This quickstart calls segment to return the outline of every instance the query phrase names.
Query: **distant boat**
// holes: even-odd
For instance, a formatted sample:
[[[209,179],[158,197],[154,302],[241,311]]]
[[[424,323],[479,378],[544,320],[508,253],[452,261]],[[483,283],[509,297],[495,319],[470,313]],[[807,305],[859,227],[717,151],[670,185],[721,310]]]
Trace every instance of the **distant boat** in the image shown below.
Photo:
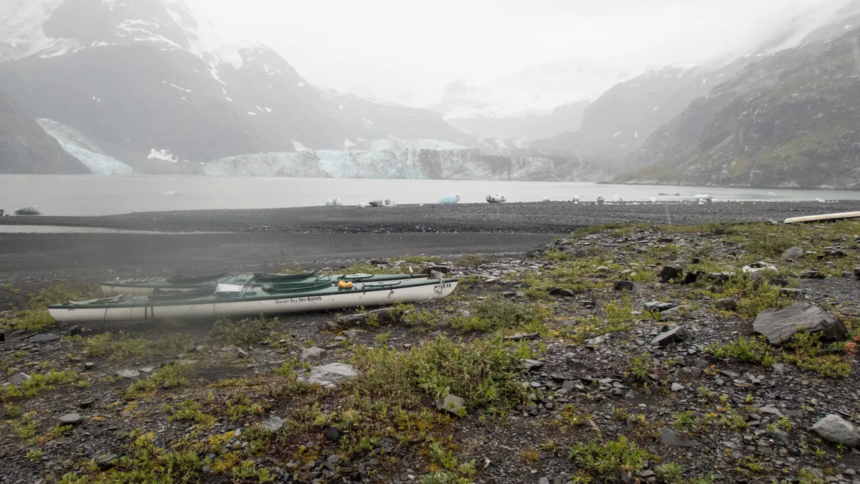
[[[504,196],[496,194],[489,194],[491,195],[487,195],[486,200],[489,203],[502,203],[506,202],[506,198]]]
[[[42,214],[35,206],[27,206],[25,207],[21,207],[15,210],[14,213],[17,216],[37,216]]]
[[[446,195],[448,196],[444,196],[439,200],[438,204],[457,204],[460,200],[460,199],[459,195]]]

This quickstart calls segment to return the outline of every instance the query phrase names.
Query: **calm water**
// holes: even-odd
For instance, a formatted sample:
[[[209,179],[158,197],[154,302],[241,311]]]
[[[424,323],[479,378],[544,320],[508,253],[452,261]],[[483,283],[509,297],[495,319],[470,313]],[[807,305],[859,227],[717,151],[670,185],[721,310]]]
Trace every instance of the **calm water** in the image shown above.
[[[626,201],[646,201],[653,197],[660,201],[692,200],[697,194],[708,194],[719,200],[785,201],[794,200],[860,200],[860,191],[754,189],[619,185],[600,185],[592,183],[413,180],[298,179],[282,178],[145,177],[51,176],[0,176],[0,207],[9,212],[21,206],[36,206],[44,215],[78,215],[85,216],[157,211],[209,209],[298,207],[323,205],[328,197],[339,196],[346,205],[355,205],[377,199],[390,199],[399,204],[435,203],[444,195],[459,195],[462,203],[483,202],[487,193],[498,193],[506,196],[508,202],[535,202],[547,197],[557,201],[579,196],[584,201],[594,201],[600,195],[610,202],[617,193]]]

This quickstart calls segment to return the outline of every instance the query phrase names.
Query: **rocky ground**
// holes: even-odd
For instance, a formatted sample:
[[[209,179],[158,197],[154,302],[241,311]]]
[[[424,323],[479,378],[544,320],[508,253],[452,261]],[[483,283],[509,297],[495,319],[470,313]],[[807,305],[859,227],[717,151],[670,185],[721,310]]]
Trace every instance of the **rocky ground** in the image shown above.
[[[853,269],[860,264],[860,222],[815,225],[741,224],[592,226],[518,256],[461,256],[355,261],[351,271],[397,272],[433,267],[461,280],[456,293],[445,300],[372,313],[331,312],[238,321],[166,322],[118,327],[55,325],[40,307],[54,300],[88,297],[93,288],[72,279],[29,295],[30,287],[6,286],[4,299],[19,309],[3,315],[5,347],[0,353],[4,385],[0,391],[6,438],[0,442],[0,479],[4,482],[390,482],[454,483],[683,482],[854,482],[860,465],[855,351],[860,286]]]

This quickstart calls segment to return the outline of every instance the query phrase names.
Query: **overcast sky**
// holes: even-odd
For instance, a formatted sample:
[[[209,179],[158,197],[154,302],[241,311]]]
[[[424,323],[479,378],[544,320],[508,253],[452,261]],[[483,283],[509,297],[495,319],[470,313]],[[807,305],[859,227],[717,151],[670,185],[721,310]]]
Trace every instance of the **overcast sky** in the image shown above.
[[[205,15],[232,35],[258,40],[276,49],[311,82],[345,91],[360,91],[407,104],[424,105],[438,101],[444,85],[459,78],[470,84],[483,85],[532,65],[562,60],[597,61],[633,71],[641,70],[644,66],[707,61],[726,52],[744,48],[802,12],[827,10],[844,0],[439,0],[418,2],[410,0],[194,0]]]

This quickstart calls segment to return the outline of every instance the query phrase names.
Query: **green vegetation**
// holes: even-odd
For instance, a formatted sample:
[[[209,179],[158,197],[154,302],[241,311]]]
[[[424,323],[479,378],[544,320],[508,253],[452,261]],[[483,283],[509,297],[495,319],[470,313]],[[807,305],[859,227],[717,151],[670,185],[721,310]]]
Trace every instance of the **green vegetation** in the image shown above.
[[[79,380],[79,376],[77,372],[70,370],[59,371],[51,370],[46,373],[32,375],[30,379],[26,380],[18,386],[10,385],[0,388],[0,401],[7,401],[13,399],[27,399],[32,398],[43,392],[54,390],[57,385],[74,384]]]
[[[642,469],[646,459],[650,459],[651,455],[624,436],[619,436],[617,441],[580,443],[575,444],[569,451],[569,456],[585,475],[579,476],[585,478],[601,478],[608,481],[613,481],[621,479],[623,473],[631,476],[637,471]]]
[[[443,398],[450,393],[464,398],[468,409],[483,409],[491,413],[505,411],[524,397],[525,391],[517,379],[521,366],[520,360],[504,347],[500,337],[466,343],[440,337],[422,346],[402,353],[385,347],[371,349],[362,346],[356,350],[355,365],[364,375],[360,389],[370,395],[402,398],[403,403],[416,401],[414,397],[423,394],[435,399]]]
[[[11,427],[13,435],[22,439],[28,439],[35,436],[38,428],[38,423],[35,418],[35,414],[31,413],[28,413],[23,415],[19,421],[13,421],[9,423]]]
[[[79,336],[65,339],[74,343],[82,343],[84,347],[84,353],[90,357],[108,357],[114,360],[123,360],[136,357],[158,355],[167,356],[179,353],[190,347],[191,343],[186,335],[178,334],[172,334],[161,339],[156,340],[130,336],[122,332],[115,334],[108,332],[86,338]]]
[[[791,340],[779,348],[769,345],[765,337],[757,337],[749,338],[741,337],[730,343],[713,345],[707,348],[707,352],[720,359],[731,357],[744,362],[769,367],[778,362],[783,361],[794,364],[800,368],[814,372],[826,377],[841,378],[848,376],[851,371],[851,360],[848,347],[836,344],[826,346],[820,342],[820,335],[810,333],[806,331],[800,331],[793,336]]]
[[[193,400],[186,400],[180,404],[179,408],[175,410],[167,404],[164,410],[172,414],[168,420],[173,421],[177,420],[182,421],[191,421],[204,428],[208,428],[214,425],[217,421],[214,416],[204,413],[201,405]]]
[[[468,317],[455,317],[452,321],[452,327],[468,332],[491,332],[506,329],[521,329],[541,333],[545,332],[544,324],[554,315],[552,309],[546,305],[534,304],[527,305],[496,296],[494,296],[477,303],[473,308],[473,315]]]
[[[215,322],[209,336],[213,340],[223,345],[248,346],[269,340],[279,320],[260,317],[239,320],[221,319]]]
[[[620,304],[612,302],[604,306],[605,320],[593,315],[585,318],[579,318],[576,325],[567,330],[567,334],[575,341],[580,344],[584,344],[587,339],[607,334],[627,331],[631,329],[636,318],[632,311],[630,299],[625,297]]]
[[[133,400],[142,396],[148,395],[152,395],[159,389],[169,389],[181,387],[188,385],[187,375],[191,366],[179,363],[165,365],[165,366],[157,370],[148,378],[138,380],[131,384],[125,395],[126,400]]]
[[[8,321],[0,321],[0,329],[8,329],[12,328],[35,332],[43,330],[54,325],[55,321],[46,310],[48,306],[65,302],[92,299],[100,296],[100,290],[98,286],[81,284],[61,284],[42,289],[37,293],[31,296],[29,302],[29,309],[24,310],[17,313],[15,319]]]
[[[730,298],[736,301],[738,308],[737,313],[747,319],[752,320],[762,312],[768,309],[786,307],[795,301],[780,296],[780,288],[771,286],[766,282],[757,282],[746,276],[732,278],[713,294],[713,299]]]

